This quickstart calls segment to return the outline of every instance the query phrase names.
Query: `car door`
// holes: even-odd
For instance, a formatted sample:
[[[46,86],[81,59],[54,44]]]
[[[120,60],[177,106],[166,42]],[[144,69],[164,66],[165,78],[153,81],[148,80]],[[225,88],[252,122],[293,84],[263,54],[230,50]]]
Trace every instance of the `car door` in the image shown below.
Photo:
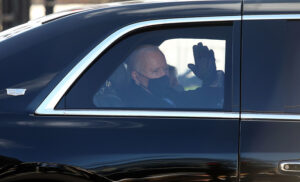
[[[90,169],[113,180],[139,181],[139,180],[170,181],[181,179],[187,181],[199,180],[232,181],[237,180],[238,154],[239,118],[238,109],[238,89],[239,21],[211,22],[201,23],[201,17],[199,23],[186,25],[188,19],[176,24],[176,19],[169,25],[168,20],[164,20],[162,25],[131,32],[117,42],[98,58],[92,66],[88,68],[67,93],[64,97],[65,109],[52,110],[53,114],[63,112],[64,116],[60,117],[64,120],[83,123],[82,132],[75,135],[68,135],[76,138],[80,143],[78,150],[73,151],[74,155],[79,155],[80,159],[72,162],[76,166],[86,166]],[[216,104],[207,104],[217,96],[213,94],[206,98],[200,95],[188,97],[181,95],[185,101],[185,105],[177,106],[148,105],[149,100],[133,105],[127,105],[122,95],[126,92],[126,85],[133,81],[128,60],[134,50],[146,45],[151,45],[159,48],[164,55],[169,66],[175,68],[177,73],[175,77],[178,84],[176,88],[183,93],[191,92],[196,88],[202,87],[203,83],[192,74],[187,65],[193,62],[193,46],[201,43],[214,52],[216,66],[222,78],[222,99]],[[140,100],[145,99],[138,96],[137,92],[136,97]],[[155,23],[149,20],[148,24]],[[60,118],[55,116],[55,121]],[[42,114],[43,110],[37,110]],[[72,140],[66,138],[62,140]]]
[[[242,108],[240,161],[241,165],[240,173],[241,181],[299,181],[299,162],[300,146],[298,140],[300,136],[299,131],[299,78],[299,46],[300,40],[298,35],[300,30],[300,19],[299,15],[285,15],[281,16],[271,15],[255,16],[245,16],[243,24],[242,83],[242,98],[241,103]]]

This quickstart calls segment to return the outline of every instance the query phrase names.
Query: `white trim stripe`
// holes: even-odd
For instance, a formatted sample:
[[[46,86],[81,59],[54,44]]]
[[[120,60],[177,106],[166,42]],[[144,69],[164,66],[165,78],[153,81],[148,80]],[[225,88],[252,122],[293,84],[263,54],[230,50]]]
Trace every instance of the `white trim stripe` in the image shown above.
[[[58,111],[56,110],[52,112],[51,113],[51,114],[55,114],[53,113],[67,115],[90,116],[107,116],[112,117],[110,116],[118,117],[122,116],[123,117],[159,117],[166,118],[164,117],[183,118],[208,118],[229,119],[239,119],[239,113],[235,112],[213,112],[191,111],[173,111],[151,110],[66,110],[62,111],[64,113],[55,113]]]
[[[276,15],[244,15],[242,16],[242,20],[275,20],[288,19],[286,20],[300,19],[300,14],[278,14]]]
[[[241,119],[244,120],[278,120],[295,121],[300,121],[300,115],[294,114],[276,114],[258,113],[242,113],[241,115]]]

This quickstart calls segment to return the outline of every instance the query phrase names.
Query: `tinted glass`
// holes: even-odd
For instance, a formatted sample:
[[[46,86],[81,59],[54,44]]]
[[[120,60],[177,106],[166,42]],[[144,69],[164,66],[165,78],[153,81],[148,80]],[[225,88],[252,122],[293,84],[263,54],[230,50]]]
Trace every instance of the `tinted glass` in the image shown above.
[[[299,35],[300,27],[300,21],[273,20],[271,21],[248,21],[244,23],[243,30],[243,44],[242,77],[242,107],[243,111],[275,112],[300,113],[300,87],[299,82],[300,56],[299,49],[300,39]]]
[[[106,17],[94,17],[86,18],[82,21],[83,14],[77,14],[50,22],[27,31],[0,42],[0,110],[3,112],[8,112],[23,111],[25,107],[31,112],[35,110],[40,103],[70,69],[85,55],[93,48],[111,31],[112,24],[107,23],[104,28],[99,22],[105,21]],[[26,89],[25,95],[16,97],[7,94],[7,88],[15,88]]]
[[[66,104],[67,108],[78,109],[116,109],[120,108],[137,109],[159,109],[220,110],[229,109],[231,104],[231,56],[232,44],[231,37],[232,27],[229,25],[220,25],[218,26],[208,24],[204,26],[185,26],[185,28],[177,27],[163,27],[135,33],[124,38],[103,54],[77,82],[69,92],[66,98]]]

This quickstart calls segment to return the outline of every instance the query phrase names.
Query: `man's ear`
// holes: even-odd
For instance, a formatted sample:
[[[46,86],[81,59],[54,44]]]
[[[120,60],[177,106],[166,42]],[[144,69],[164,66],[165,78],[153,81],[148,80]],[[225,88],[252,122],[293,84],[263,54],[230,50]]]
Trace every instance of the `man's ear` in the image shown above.
[[[138,79],[138,73],[136,71],[132,71],[131,74],[132,79],[134,80],[137,85],[140,83]]]

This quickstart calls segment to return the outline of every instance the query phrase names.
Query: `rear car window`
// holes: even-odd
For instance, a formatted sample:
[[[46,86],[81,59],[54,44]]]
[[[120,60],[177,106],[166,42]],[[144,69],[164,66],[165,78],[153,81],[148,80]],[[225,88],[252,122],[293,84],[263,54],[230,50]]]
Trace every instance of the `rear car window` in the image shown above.
[[[300,74],[299,70],[300,66],[300,55],[299,48],[300,40],[299,36],[300,26],[300,21],[296,20],[280,20],[264,21],[244,21],[243,45],[242,78],[242,109],[249,112],[256,111],[256,112],[285,113],[300,113],[300,87],[299,80]]]

